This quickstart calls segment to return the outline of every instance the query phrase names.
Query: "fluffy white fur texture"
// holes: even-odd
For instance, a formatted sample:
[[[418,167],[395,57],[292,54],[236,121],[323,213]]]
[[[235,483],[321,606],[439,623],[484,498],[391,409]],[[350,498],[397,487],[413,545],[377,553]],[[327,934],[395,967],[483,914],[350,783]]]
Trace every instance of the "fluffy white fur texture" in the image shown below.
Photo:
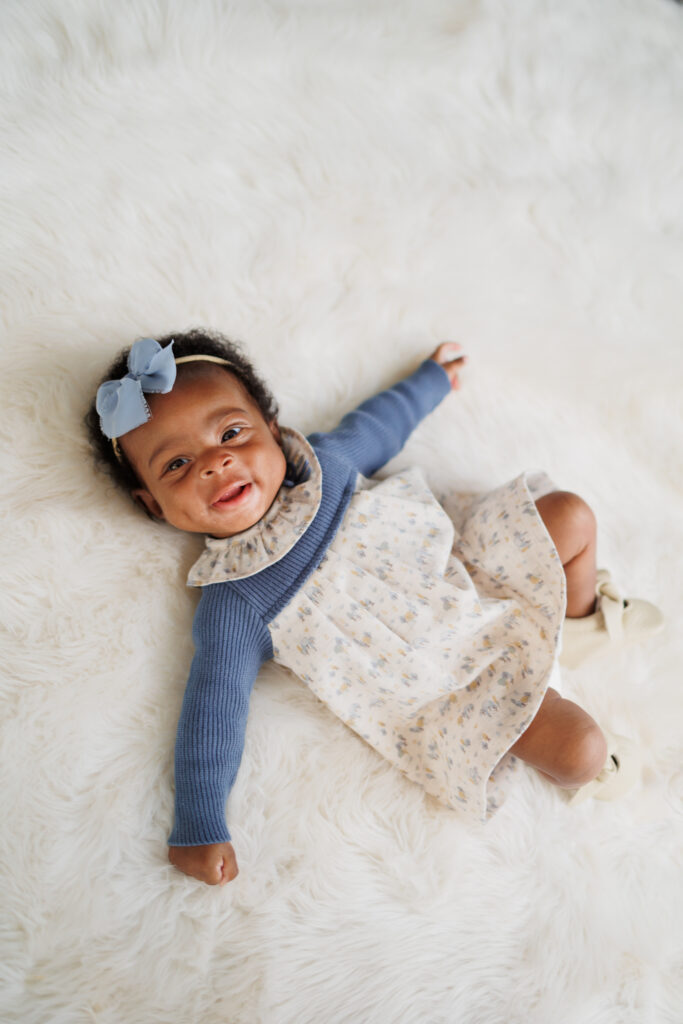
[[[2,402],[5,581],[2,594],[2,926],[0,1018],[23,1024],[645,1024],[681,1021],[681,649],[683,242],[683,9],[669,0],[375,0],[200,0],[189,5],[172,0],[5,0],[0,11],[2,102]],[[565,689],[605,725],[642,743],[646,778],[620,802],[567,807],[558,792],[528,768],[496,820],[475,830],[405,781],[288,674],[270,665],[254,687],[243,764],[227,807],[241,875],[222,889],[180,875],[167,861],[175,729],[192,650],[190,627],[197,596],[183,584],[201,541],[149,523],[92,465],[81,422],[96,381],[115,352],[135,337],[209,325],[243,342],[280,397],[282,421],[306,430],[331,427],[349,407],[411,370],[443,339],[461,340],[471,356],[464,383],[419,429],[394,465],[419,461],[437,489],[487,489],[535,466],[589,501],[600,524],[599,558],[627,593],[659,602],[670,622],[658,640],[563,676]]]

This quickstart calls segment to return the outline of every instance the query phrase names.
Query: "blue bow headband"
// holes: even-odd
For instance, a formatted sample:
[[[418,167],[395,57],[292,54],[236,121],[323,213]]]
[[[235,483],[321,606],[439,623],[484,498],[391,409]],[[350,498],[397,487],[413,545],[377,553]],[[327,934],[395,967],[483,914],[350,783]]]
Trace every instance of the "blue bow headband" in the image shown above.
[[[132,345],[128,358],[128,373],[118,380],[105,381],[98,389],[96,399],[96,409],[100,418],[100,426],[103,434],[112,441],[117,458],[121,458],[117,443],[117,438],[143,424],[152,416],[143,393],[170,393],[175,381],[177,364],[193,361],[208,361],[231,366],[228,360],[208,355],[190,355],[174,359],[172,350],[173,340],[164,349],[153,338],[143,338]]]

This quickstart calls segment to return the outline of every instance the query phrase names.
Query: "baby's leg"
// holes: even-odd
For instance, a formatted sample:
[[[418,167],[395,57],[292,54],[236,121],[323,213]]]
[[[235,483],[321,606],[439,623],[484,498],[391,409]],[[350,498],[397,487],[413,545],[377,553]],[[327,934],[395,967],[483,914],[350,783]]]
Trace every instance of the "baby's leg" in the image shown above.
[[[607,743],[596,722],[578,705],[562,697],[554,689],[549,688],[537,713],[530,725],[511,749],[512,753],[535,768],[552,782],[562,788],[575,789],[589,782],[601,772],[607,757]]]
[[[567,587],[567,617],[580,617],[590,614],[595,610],[596,596],[596,557],[597,529],[595,516],[588,504],[576,494],[566,491],[556,491],[543,496],[535,503],[558,552],[565,572]]]

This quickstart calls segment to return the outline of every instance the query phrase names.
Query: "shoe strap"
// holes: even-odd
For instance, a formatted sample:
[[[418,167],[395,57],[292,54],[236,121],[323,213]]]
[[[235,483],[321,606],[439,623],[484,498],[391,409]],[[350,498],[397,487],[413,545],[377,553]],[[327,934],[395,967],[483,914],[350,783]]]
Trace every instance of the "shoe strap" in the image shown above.
[[[596,778],[596,781],[603,783],[616,774],[619,770],[618,765],[612,755],[609,755],[605,764]]]
[[[608,577],[601,580],[597,585],[598,606],[603,616],[606,628],[611,640],[618,641],[623,638],[623,623],[624,601],[612,580]]]

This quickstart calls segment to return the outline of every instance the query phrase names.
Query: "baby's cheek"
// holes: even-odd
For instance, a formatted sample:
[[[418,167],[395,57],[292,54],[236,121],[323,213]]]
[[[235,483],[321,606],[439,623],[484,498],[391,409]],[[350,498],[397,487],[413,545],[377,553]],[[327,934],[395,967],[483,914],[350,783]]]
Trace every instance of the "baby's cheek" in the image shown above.
[[[284,482],[287,467],[286,458],[282,449],[278,447],[277,451],[269,461],[269,465],[267,470],[269,478],[269,491],[275,496]]]
[[[204,532],[206,528],[205,523],[199,520],[203,509],[198,501],[195,491],[189,487],[177,487],[172,494],[165,494],[160,503],[164,512],[164,518],[171,524],[180,529],[192,532]]]

